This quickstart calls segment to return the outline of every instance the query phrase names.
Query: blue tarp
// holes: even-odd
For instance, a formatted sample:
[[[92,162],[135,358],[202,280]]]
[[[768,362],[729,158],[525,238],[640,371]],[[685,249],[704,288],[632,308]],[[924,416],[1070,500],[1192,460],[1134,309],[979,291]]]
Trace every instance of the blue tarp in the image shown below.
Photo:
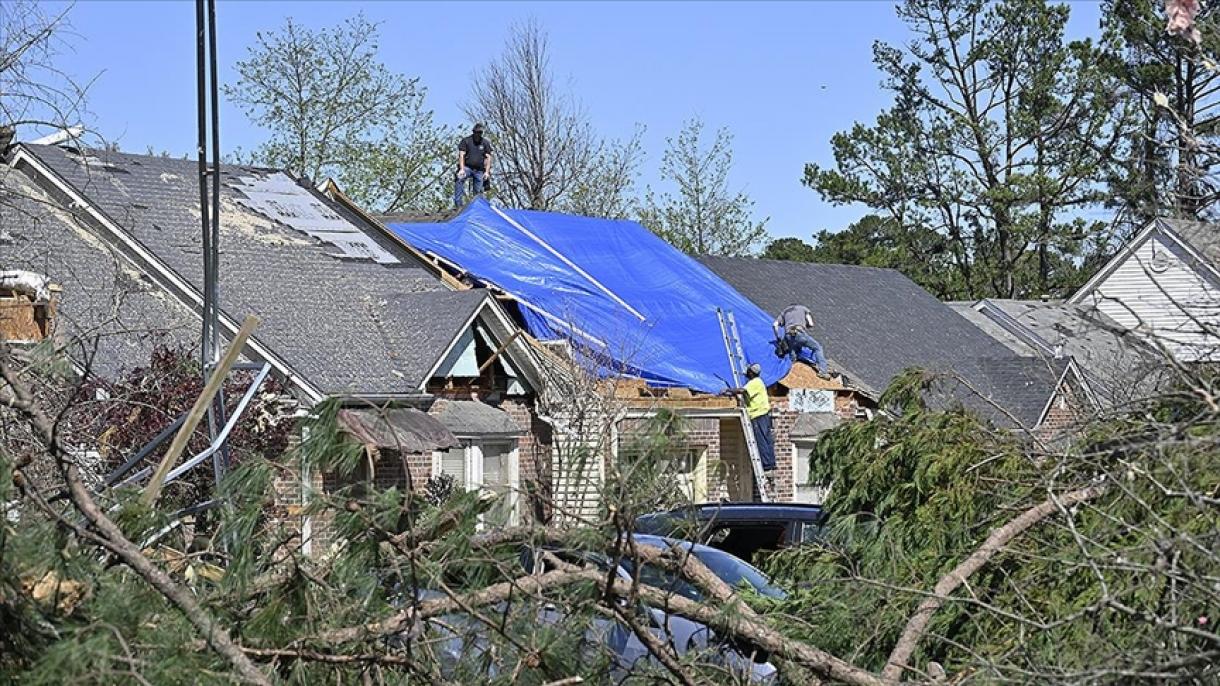
[[[719,307],[734,313],[747,359],[762,365],[764,382],[773,383],[788,372],[789,363],[773,354],[771,317],[709,270],[633,221],[592,218],[555,213],[497,208],[479,197],[454,218],[445,223],[391,223],[388,227],[409,244],[453,264],[481,282],[498,287],[518,300],[531,334],[543,340],[563,338],[616,372],[639,376],[652,385],[686,387],[705,392],[719,392],[732,377],[715,309]]]

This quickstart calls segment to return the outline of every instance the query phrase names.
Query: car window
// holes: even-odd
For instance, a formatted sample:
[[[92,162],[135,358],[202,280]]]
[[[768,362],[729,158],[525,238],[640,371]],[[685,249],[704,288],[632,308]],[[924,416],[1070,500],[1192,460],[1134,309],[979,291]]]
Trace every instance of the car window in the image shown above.
[[[787,536],[787,524],[783,522],[764,523],[754,522],[728,522],[717,525],[705,539],[706,544],[726,552],[743,560],[753,560],[756,552],[776,550],[784,546]]]
[[[823,526],[813,522],[804,522],[800,524],[800,530],[799,543],[814,543],[821,542],[823,538]]]
[[[695,601],[702,601],[703,595],[699,590],[678,576],[664,569],[648,564],[643,564],[640,570],[640,583],[659,588],[673,594],[682,596]],[[623,567],[628,575],[632,574],[634,567],[631,560],[623,560]]]
[[[710,548],[695,548],[695,555],[714,573],[722,580],[734,588],[740,587],[742,583],[748,584],[763,595],[775,598],[783,598],[787,595],[781,590],[773,586],[765,575],[760,571],[744,561],[724,552]]]

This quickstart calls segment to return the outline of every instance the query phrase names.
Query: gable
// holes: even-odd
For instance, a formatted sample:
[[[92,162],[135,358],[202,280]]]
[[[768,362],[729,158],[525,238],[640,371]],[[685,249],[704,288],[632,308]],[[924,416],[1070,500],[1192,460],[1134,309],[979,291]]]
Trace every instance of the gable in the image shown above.
[[[458,389],[477,390],[484,393],[497,392],[513,395],[522,395],[535,392],[542,384],[539,361],[527,342],[500,306],[488,297],[462,327],[421,382],[421,391],[442,392]]]
[[[1125,329],[1140,333],[1154,345],[1162,346],[1177,359],[1184,361],[1213,359],[1220,341],[1207,330],[1220,325],[1220,280],[1199,255],[1170,232],[1156,225],[1142,234],[1071,300],[1091,305]]]

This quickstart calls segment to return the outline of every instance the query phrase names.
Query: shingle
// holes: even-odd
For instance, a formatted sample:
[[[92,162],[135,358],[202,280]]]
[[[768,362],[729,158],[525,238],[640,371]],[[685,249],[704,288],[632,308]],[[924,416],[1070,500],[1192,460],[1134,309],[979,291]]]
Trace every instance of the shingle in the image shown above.
[[[506,412],[481,402],[469,401],[443,400],[438,402],[441,406],[433,410],[432,415],[457,436],[491,435],[518,435],[525,433]]]
[[[921,367],[934,371],[953,369],[962,359],[1010,355],[996,342],[897,271],[877,268],[742,258],[700,257],[700,261],[773,316],[792,303],[807,305],[816,320],[813,331],[833,365],[877,394],[884,390],[893,378],[908,367]]]
[[[1076,361],[1099,400],[1108,405],[1117,405],[1138,397],[1145,397],[1154,390],[1164,368],[1159,355],[1094,307],[1055,301],[1035,301],[987,299],[978,303],[949,303],[953,308],[985,332],[1022,356],[1040,358],[1069,357]]]
[[[243,205],[245,179],[267,178],[276,171],[249,166],[222,165],[220,300],[225,313],[237,320],[251,313],[263,320],[255,337],[327,393],[400,393],[413,391],[487,293],[480,291],[450,292],[432,272],[397,248],[393,243],[311,188],[299,186],[300,200],[316,199],[401,259],[397,264],[378,264],[370,260],[335,257],[341,250],[285,223],[288,219],[267,217]],[[202,246],[195,161],[98,151],[79,154],[55,146],[25,146],[56,173],[196,289],[202,289]]]
[[[1220,268],[1220,224],[1176,219],[1161,219],[1160,221],[1207,259],[1213,268]]]
[[[125,371],[148,365],[152,349],[158,345],[182,348],[189,353],[196,351],[200,330],[199,318],[148,280],[131,263],[103,241],[82,220],[55,201],[20,171],[0,166],[0,191],[5,199],[0,204],[0,229],[7,237],[0,241],[0,266],[32,271],[46,276],[63,288],[56,312],[54,328],[56,338],[79,368],[88,369],[104,378],[115,379]]]
[[[1053,394],[1058,381],[1071,361],[1066,359],[1050,360],[1007,355],[1003,357],[979,358],[966,360],[955,370],[938,378],[932,385],[929,397],[933,406],[947,406],[960,405],[970,409],[999,427],[1034,429]]]
[[[813,334],[823,346],[831,365],[876,397],[906,368],[920,368],[940,377],[940,398],[970,407],[1001,426],[1014,426],[1013,417],[1036,420],[1055,389],[1056,373],[1045,365],[1033,366],[895,270],[866,267],[742,258],[700,257],[701,262],[773,316],[792,303],[807,305],[815,319]]]

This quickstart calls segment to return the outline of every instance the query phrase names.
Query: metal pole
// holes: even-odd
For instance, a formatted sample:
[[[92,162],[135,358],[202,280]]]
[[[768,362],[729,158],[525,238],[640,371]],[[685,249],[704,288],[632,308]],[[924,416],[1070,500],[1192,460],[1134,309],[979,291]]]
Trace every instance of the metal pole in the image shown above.
[[[203,0],[196,0],[197,44],[197,72],[198,126],[197,149],[201,223],[202,227],[203,271],[204,280],[202,313],[201,358],[202,373],[206,380],[208,372],[208,367],[212,362],[212,307],[210,283],[211,277],[210,222],[210,211],[207,181],[208,170],[207,159],[207,93],[205,79],[206,42],[205,33],[205,8]]]
[[[221,188],[219,132],[219,105],[215,0],[207,0],[209,80],[211,119],[211,212],[210,263],[211,269],[210,298],[212,305],[212,365],[216,362],[220,350],[219,317],[220,306],[219,293],[219,250],[220,196]],[[226,423],[224,390],[222,385],[210,410],[208,419],[210,440],[216,440],[218,428]],[[214,474],[217,485],[230,463],[230,452],[227,442],[213,459]]]

